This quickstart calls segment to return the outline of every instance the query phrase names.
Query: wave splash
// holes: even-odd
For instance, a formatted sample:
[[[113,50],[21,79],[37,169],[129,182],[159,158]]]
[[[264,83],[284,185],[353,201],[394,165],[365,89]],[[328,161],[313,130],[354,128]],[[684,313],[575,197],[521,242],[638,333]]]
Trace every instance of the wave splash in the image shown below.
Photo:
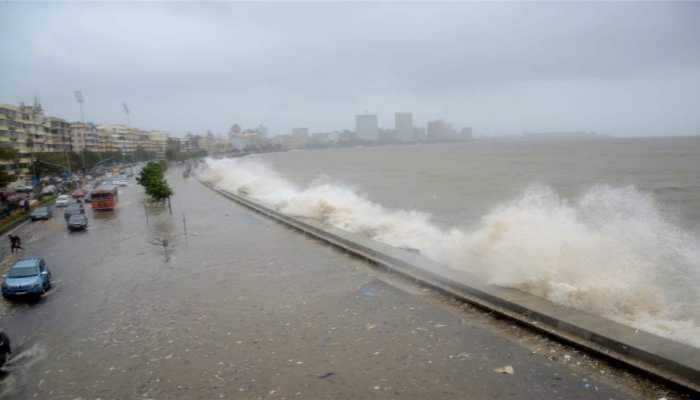
[[[445,229],[432,222],[430,214],[412,210],[391,210],[371,201],[352,187],[320,178],[304,188],[297,186],[257,159],[208,159],[200,174],[202,178],[226,190],[246,195],[285,214],[315,219],[348,231],[365,235],[392,246],[417,249],[424,255],[455,269],[467,270],[487,283],[520,289],[560,304],[602,315],[622,323],[695,346],[700,348],[700,284],[700,240],[665,219],[651,196],[631,187],[594,186],[577,199],[564,199],[548,186],[533,185],[519,196],[494,208],[474,227]]]

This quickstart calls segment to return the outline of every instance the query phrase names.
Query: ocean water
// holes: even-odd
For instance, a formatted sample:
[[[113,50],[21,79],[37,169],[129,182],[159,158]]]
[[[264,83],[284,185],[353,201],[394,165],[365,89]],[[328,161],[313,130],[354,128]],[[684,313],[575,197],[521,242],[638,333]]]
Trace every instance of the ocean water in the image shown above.
[[[700,347],[700,137],[609,140],[581,142],[478,141],[473,143],[390,146],[286,152],[223,160],[208,160],[202,175],[221,187],[243,193],[287,214],[314,218],[343,229],[368,236],[391,245],[416,249],[426,256],[455,269],[466,269],[489,284],[517,288],[562,304],[595,313],[662,336]]]

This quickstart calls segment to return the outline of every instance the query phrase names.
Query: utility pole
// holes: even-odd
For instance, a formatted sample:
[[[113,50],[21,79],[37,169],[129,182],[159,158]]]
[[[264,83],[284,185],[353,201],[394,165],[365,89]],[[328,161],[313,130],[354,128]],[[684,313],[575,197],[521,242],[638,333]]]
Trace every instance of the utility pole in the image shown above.
[[[74,92],[75,97],[77,102],[79,103],[81,120],[82,128],[81,132],[82,148],[81,155],[83,173],[84,175],[86,170],[85,157],[86,146],[85,141],[85,130],[87,126],[85,122],[83,106],[84,98],[81,90],[79,90]]]
[[[127,102],[123,102],[123,108],[125,115],[126,113],[127,121],[127,127],[130,127],[130,111],[126,103]]]
[[[130,125],[130,111],[125,101],[123,101],[122,106],[123,106],[123,110],[127,118],[127,124],[128,134],[132,136],[133,132],[131,132]],[[123,155],[126,157],[130,158],[133,163],[134,155],[132,151],[131,153],[125,154]]]
[[[79,104],[80,110],[81,122],[85,123],[84,122],[84,115],[83,106],[84,100],[83,96],[82,91],[79,90],[74,92],[74,97],[75,95],[76,100]]]

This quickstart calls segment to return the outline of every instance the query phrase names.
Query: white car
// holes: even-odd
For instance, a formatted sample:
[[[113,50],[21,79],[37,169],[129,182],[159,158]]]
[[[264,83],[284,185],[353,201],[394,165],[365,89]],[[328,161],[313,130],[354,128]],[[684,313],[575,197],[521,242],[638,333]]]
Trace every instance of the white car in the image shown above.
[[[115,186],[125,187],[128,186],[128,182],[124,180],[115,180],[111,183]]]
[[[71,199],[70,198],[68,195],[61,195],[56,198],[55,205],[58,207],[64,207],[69,204]]]

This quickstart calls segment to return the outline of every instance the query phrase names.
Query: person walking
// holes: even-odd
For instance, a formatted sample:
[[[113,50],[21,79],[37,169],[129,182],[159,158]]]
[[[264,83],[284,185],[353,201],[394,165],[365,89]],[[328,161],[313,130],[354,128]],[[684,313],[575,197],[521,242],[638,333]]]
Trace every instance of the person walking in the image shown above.
[[[9,236],[11,243],[11,253],[13,253],[21,249],[24,250],[21,246],[21,239],[17,236],[13,235],[9,235]]]

